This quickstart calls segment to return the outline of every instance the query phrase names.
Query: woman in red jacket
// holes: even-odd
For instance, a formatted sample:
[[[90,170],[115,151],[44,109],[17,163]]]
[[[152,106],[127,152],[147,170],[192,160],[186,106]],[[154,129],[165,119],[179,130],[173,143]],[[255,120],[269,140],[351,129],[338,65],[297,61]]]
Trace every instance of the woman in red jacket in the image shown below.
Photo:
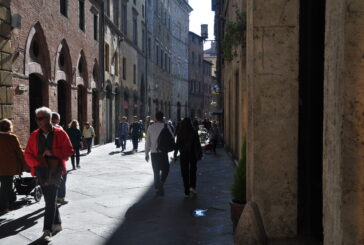
[[[47,241],[49,241],[52,235],[62,230],[60,216],[56,202],[58,186],[60,183],[61,177],[66,171],[66,161],[73,153],[72,145],[66,132],[63,130],[52,126],[51,121],[51,110],[46,107],[42,107],[35,110],[37,123],[39,128],[31,134],[26,147],[24,156],[27,163],[31,168],[31,174],[38,176],[44,196],[46,205],[45,210],[44,225],[43,230],[44,232],[42,238]],[[50,162],[55,162],[61,166],[55,168],[51,168]],[[46,168],[53,173],[48,176],[48,172],[43,170]]]

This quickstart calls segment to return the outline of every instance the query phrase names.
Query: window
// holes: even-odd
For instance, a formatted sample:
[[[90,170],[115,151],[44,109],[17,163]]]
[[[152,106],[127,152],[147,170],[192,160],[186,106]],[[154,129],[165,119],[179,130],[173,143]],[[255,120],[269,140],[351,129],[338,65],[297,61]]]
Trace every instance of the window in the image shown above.
[[[165,52],[165,57],[164,61],[165,59],[165,64],[164,68],[167,72],[167,55]]]
[[[122,76],[125,81],[126,79],[126,59],[127,58],[123,57],[122,64],[123,73]]]
[[[79,0],[79,28],[83,31],[85,31],[85,9],[84,0]]]
[[[114,0],[113,3],[113,21],[116,26],[119,26],[119,12],[118,14],[119,6],[119,0]]]
[[[60,13],[66,17],[68,17],[67,8],[67,0],[60,0]]]
[[[122,9],[122,17],[121,30],[126,36],[127,34],[127,8],[126,4],[123,4]]]
[[[108,1],[105,1],[106,7],[106,14],[109,18],[110,16],[110,0],[106,0]]]
[[[94,14],[93,17],[94,33],[93,31],[94,40],[98,40],[98,15],[96,14]]]
[[[158,66],[159,62],[159,48],[157,44],[156,46],[156,63]]]
[[[151,40],[152,39],[148,38],[148,43],[147,46],[148,44],[147,50],[149,59],[151,56]]]
[[[115,52],[114,57],[114,66],[115,76],[118,76],[119,74],[119,69],[118,69],[119,67],[118,54],[119,53]]]
[[[134,44],[138,45],[136,44],[138,44],[138,40],[137,31],[138,33],[137,26],[137,17],[135,14],[133,17],[133,40]]]
[[[142,7],[142,17],[145,18],[145,8],[143,4]]]
[[[142,34],[142,52],[145,53],[145,31],[143,27]]]
[[[171,72],[171,59],[169,56],[168,61],[169,65],[169,69],[168,70],[170,74]]]
[[[161,60],[160,65],[163,70],[163,52],[161,48],[160,53]]]
[[[109,46],[106,42],[105,45],[105,53],[104,57],[105,61],[104,60],[105,66],[105,71],[110,71],[109,68]]]
[[[134,63],[133,70],[133,83],[136,84],[136,66]]]
[[[192,54],[191,63],[194,64],[195,58],[195,53],[193,51]]]

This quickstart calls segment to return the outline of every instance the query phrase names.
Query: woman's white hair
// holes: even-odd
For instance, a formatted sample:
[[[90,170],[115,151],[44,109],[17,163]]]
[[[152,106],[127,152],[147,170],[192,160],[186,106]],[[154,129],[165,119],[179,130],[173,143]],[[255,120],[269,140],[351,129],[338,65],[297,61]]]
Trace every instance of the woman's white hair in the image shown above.
[[[39,107],[41,108],[37,108],[35,111],[36,116],[38,113],[42,112],[48,116],[50,119],[52,115],[52,111],[47,107]]]

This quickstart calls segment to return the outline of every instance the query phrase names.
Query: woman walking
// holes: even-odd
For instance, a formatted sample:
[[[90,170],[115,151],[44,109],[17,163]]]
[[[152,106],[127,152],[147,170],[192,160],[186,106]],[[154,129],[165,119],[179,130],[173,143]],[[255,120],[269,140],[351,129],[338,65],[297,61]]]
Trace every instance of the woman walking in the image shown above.
[[[10,203],[14,202],[16,197],[12,187],[13,181],[13,175],[21,175],[25,163],[22,150],[19,143],[18,139],[16,135],[11,133],[13,126],[11,121],[7,119],[2,119],[4,120],[0,120],[0,177],[0,213],[4,213],[8,211]]]
[[[89,122],[86,122],[84,127],[83,130],[83,137],[87,146],[87,153],[88,155],[91,151],[92,141],[95,136],[95,132],[93,128],[90,124]]]
[[[185,198],[188,198],[191,192],[196,195],[197,194],[196,187],[196,181],[197,161],[201,159],[202,155],[202,151],[200,142],[199,137],[197,132],[194,128],[190,119],[191,118],[184,118],[181,123],[177,134],[177,138],[176,149],[174,153],[174,159],[176,159],[178,150],[180,153],[180,161],[181,173],[184,185],[184,190]]]
[[[79,128],[79,124],[77,120],[73,120],[69,125],[69,127],[67,130],[67,134],[68,134],[74,150],[74,154],[71,157],[71,159],[73,170],[75,170],[77,165],[77,168],[80,168],[80,148],[81,144],[82,136],[81,132]],[[75,163],[75,157],[76,159],[76,166]]]

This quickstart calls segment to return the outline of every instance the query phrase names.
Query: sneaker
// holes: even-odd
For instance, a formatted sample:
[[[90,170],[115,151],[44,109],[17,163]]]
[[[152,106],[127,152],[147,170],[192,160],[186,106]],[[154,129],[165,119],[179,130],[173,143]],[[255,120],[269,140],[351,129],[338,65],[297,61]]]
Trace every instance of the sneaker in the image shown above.
[[[51,231],[47,230],[46,229],[41,237],[41,239],[43,239],[45,241],[50,242],[52,235]]]
[[[55,234],[61,231],[62,231],[62,227],[61,224],[53,224],[52,227],[52,234]]]
[[[197,195],[198,194],[196,190],[197,189],[195,189],[191,187],[190,186],[190,190],[189,188],[190,192],[191,192],[195,195]]]
[[[69,202],[63,198],[57,198],[57,203],[63,205],[67,204]]]
[[[80,168],[82,167],[79,165],[77,165],[78,170]]]

